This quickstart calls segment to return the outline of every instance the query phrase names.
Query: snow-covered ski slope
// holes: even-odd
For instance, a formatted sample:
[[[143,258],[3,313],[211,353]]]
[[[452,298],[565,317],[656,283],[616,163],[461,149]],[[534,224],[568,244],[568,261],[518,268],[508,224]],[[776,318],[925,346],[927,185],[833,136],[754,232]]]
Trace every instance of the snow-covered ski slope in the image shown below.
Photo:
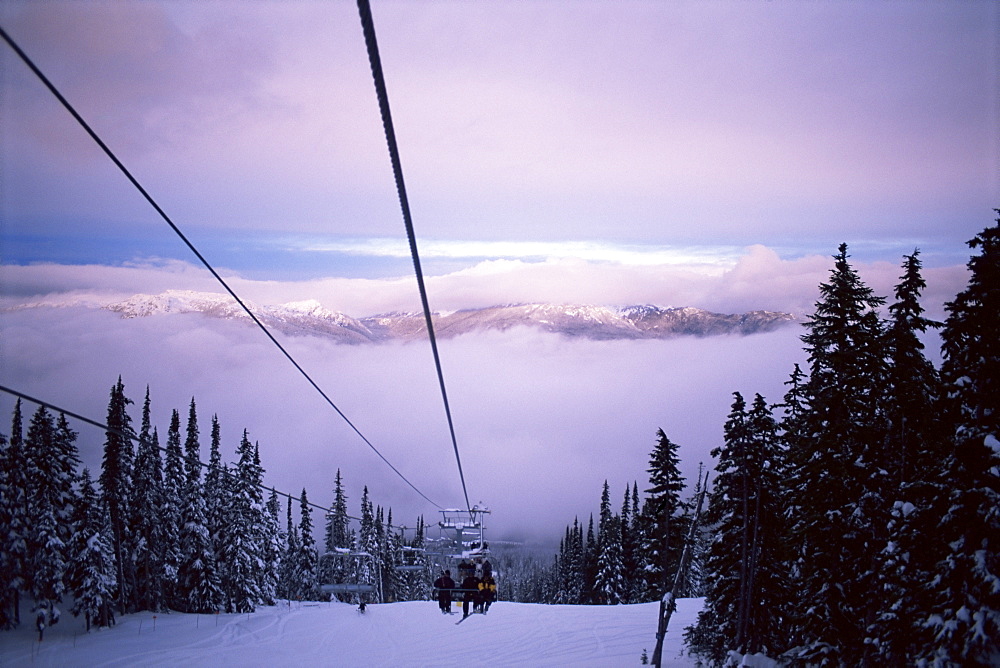
[[[16,631],[0,632],[0,666],[305,666],[617,666],[640,665],[644,648],[651,658],[655,644],[657,603],[615,606],[556,606],[495,602],[488,615],[475,615],[456,627],[459,615],[441,615],[435,602],[409,602],[368,606],[363,616],[351,605],[339,603],[293,604],[261,608],[253,614],[190,615],[141,613],[120,618],[116,627],[84,633],[83,621],[66,614],[57,626],[47,629],[41,644],[29,618]],[[664,647],[663,666],[695,666],[692,658],[682,655],[682,630],[694,622],[703,599],[681,599],[672,618]]]

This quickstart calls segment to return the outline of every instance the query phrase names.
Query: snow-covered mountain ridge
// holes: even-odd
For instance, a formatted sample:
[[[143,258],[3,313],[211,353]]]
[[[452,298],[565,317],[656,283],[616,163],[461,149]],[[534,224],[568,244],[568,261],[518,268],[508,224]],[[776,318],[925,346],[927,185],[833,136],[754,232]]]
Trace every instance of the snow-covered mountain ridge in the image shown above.
[[[597,340],[644,339],[663,339],[681,336],[708,336],[724,334],[750,334],[771,331],[795,320],[791,314],[765,311],[753,311],[741,314],[720,314],[692,307],[666,308],[650,305],[640,305],[617,308],[586,305],[509,304],[475,309],[466,309],[434,315],[435,334],[444,338],[488,330],[504,331],[518,327],[529,327],[560,335]],[[357,318],[326,309],[316,299],[276,305],[263,305],[245,302],[263,324],[286,334],[314,335],[346,343],[360,343],[418,339],[427,336],[423,313],[387,313]],[[126,300],[100,305],[124,318],[150,317],[184,313],[195,313],[214,318],[250,321],[249,316],[232,298],[225,294],[172,290],[159,294],[137,294]],[[49,303],[44,306],[64,305]]]

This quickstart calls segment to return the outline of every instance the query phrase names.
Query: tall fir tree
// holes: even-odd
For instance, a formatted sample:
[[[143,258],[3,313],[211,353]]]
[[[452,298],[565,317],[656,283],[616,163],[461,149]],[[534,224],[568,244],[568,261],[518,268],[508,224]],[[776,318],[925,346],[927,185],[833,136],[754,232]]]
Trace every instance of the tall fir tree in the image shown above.
[[[164,504],[163,469],[157,433],[150,420],[150,393],[148,385],[143,406],[139,443],[136,449],[131,485],[130,523],[131,547],[134,565],[135,579],[134,601],[137,609],[159,611],[165,604],[164,594],[165,578],[163,561],[164,539],[162,509]]]
[[[916,658],[939,665],[988,665],[1000,657],[1000,473],[1000,335],[1000,217],[994,226],[987,228],[968,243],[977,252],[968,263],[970,275],[967,287],[945,306],[948,314],[942,333],[942,378],[947,389],[946,408],[951,425],[952,451],[946,463],[939,525],[935,537],[940,556],[935,579],[928,583],[929,602],[920,618],[929,635]]]
[[[265,519],[260,484],[261,477],[256,460],[255,449],[250,443],[245,429],[237,452],[239,457],[230,499],[229,525],[221,552],[226,565],[225,578],[225,588],[228,600],[227,607],[236,613],[253,612],[262,598],[260,571],[265,568],[263,556],[264,537],[263,528]]]
[[[313,525],[309,501],[304,487],[300,499],[300,517],[299,530],[300,538],[296,570],[300,595],[303,600],[319,600],[319,582],[318,553],[315,539],[313,533]]]
[[[671,441],[660,428],[657,432],[657,443],[650,456],[648,472],[650,484],[644,509],[644,521],[646,527],[644,551],[647,559],[646,576],[652,598],[659,599],[671,585],[680,557],[684,533],[683,523],[679,521],[682,507],[680,495],[684,488],[684,480],[679,469],[678,446]]]
[[[725,438],[723,446],[712,451],[719,463],[706,518],[717,536],[708,554],[706,603],[695,627],[687,632],[688,643],[698,653],[716,663],[721,663],[731,649],[745,655],[764,652],[774,656],[786,649],[780,614],[776,614],[785,598],[783,590],[787,575],[781,570],[785,563],[781,553],[783,535],[779,492],[781,485],[781,458],[776,423],[765,400],[758,393],[749,411],[741,394],[737,392],[724,428]]]
[[[928,537],[935,534],[944,490],[943,467],[949,452],[947,436],[940,410],[942,387],[939,374],[923,353],[922,334],[941,325],[926,318],[919,298],[926,284],[922,276],[918,250],[904,258],[903,273],[895,290],[895,301],[889,308],[891,318],[886,332],[889,369],[883,393],[886,410],[889,483],[893,508],[878,586],[881,605],[875,620],[868,630],[870,643],[879,663],[888,666],[902,666],[911,664],[920,638],[926,635],[920,621],[921,600],[927,596],[926,584],[936,577],[939,551],[927,548]]]
[[[279,582],[279,575],[281,571],[282,547],[282,534],[279,521],[280,511],[280,501],[275,490],[272,489],[266,505],[265,521],[262,536],[263,558],[264,566],[261,573],[260,588],[263,605],[274,605],[278,596]]]
[[[11,629],[19,623],[20,593],[25,584],[25,575],[27,560],[27,532],[28,528],[26,467],[23,437],[23,422],[20,399],[16,400],[13,410],[10,435],[8,439],[0,439],[0,531],[6,538],[0,548],[0,629]]]
[[[111,390],[106,422],[111,429],[106,433],[100,481],[104,502],[111,526],[111,538],[118,568],[117,579],[118,588],[117,595],[118,608],[121,613],[129,612],[133,609],[132,602],[134,583],[131,570],[133,560],[129,550],[132,541],[128,531],[130,516],[129,510],[133,459],[132,439],[136,436],[126,407],[133,401],[126,397],[122,380],[120,376]]]
[[[595,585],[598,568],[598,554],[597,539],[594,527],[594,516],[590,514],[584,550],[581,603],[588,604],[595,604],[599,602],[597,598]]]
[[[179,412],[174,408],[169,426],[165,451],[164,472],[164,481],[161,517],[162,539],[162,553],[165,603],[174,608],[184,608],[178,583],[180,567],[183,559],[181,548],[182,512],[184,503],[186,483],[184,468],[184,459],[181,445]]]
[[[26,467],[25,476],[30,492],[28,506],[26,542],[27,546],[27,587],[37,606],[51,610],[67,591],[67,576],[75,496],[76,470],[79,460],[75,443],[76,433],[70,429],[63,414],[56,423],[44,406],[40,406],[33,416],[24,443],[25,463]]]
[[[795,510],[791,530],[800,550],[795,568],[799,575],[796,618],[800,620],[801,645],[794,656],[803,661],[859,664],[867,661],[871,648],[866,642],[868,627],[874,622],[878,604],[870,594],[876,584],[881,552],[886,542],[890,503],[883,497],[887,487],[884,416],[880,399],[886,378],[884,336],[878,309],[885,302],[862,282],[848,260],[847,244],[841,244],[828,282],[820,285],[820,299],[806,325],[809,331],[802,336],[811,369],[803,391],[809,406],[789,453],[792,466],[789,505]]]
[[[223,596],[211,540],[207,529],[201,470],[199,434],[195,401],[192,399],[189,409],[185,443],[184,473],[185,477],[182,502],[180,538],[181,563],[178,572],[178,588],[183,609],[189,612],[204,613],[213,613],[221,608]]]
[[[631,490],[628,484],[626,484],[619,524],[620,534],[620,542],[622,549],[622,570],[624,577],[622,597],[622,603],[633,603],[638,602],[634,588],[635,575],[640,569],[639,559],[640,553],[639,546],[636,542],[636,536],[633,531]]]
[[[101,627],[110,625],[113,618],[111,608],[116,587],[116,572],[113,549],[109,536],[109,523],[100,498],[94,488],[88,469],[84,469],[80,481],[80,488],[73,519],[74,533],[70,544],[69,563],[69,587],[74,601],[71,610],[74,616],[84,615],[87,631],[94,625]]]
[[[611,605],[623,603],[625,589],[624,568],[622,553],[620,518],[612,514],[609,485],[605,480],[601,499],[597,545],[597,572],[595,578],[594,591],[597,603]]]
[[[230,569],[227,560],[227,547],[231,539],[230,532],[237,530],[235,525],[240,524],[237,518],[233,516],[238,502],[233,482],[233,475],[223,463],[221,452],[221,428],[217,415],[213,415],[211,426],[208,467],[205,474],[203,489],[206,527],[224,595],[227,609],[231,611],[233,596],[229,586],[230,578]]]
[[[336,475],[334,489],[334,502],[330,513],[326,516],[325,535],[325,552],[333,552],[338,549],[347,549],[351,547],[347,501],[340,470],[338,469]],[[325,583],[343,582],[348,565],[341,559],[321,559],[321,567],[320,576]]]
[[[302,600],[302,595],[301,579],[299,577],[299,563],[301,551],[298,529],[293,520],[292,508],[293,500],[290,495],[287,500],[286,517],[286,526],[284,546],[284,554],[281,561],[278,591],[278,597],[290,600]]]
[[[357,582],[378,586],[380,577],[376,570],[376,557],[380,549],[376,525],[376,517],[373,505],[370,499],[367,486],[365,486],[362,493],[360,525],[358,537],[358,551],[366,555],[357,559],[355,577]]]

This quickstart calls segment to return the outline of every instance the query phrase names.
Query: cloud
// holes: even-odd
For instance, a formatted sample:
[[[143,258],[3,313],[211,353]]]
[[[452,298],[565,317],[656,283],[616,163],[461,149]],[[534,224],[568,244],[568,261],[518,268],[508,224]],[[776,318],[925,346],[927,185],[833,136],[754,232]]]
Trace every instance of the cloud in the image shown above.
[[[679,444],[684,473],[690,479],[718,442],[732,391],[761,392],[776,401],[797,354],[797,332],[659,342],[577,342],[528,330],[454,338],[442,343],[441,352],[470,499],[493,507],[492,536],[554,540],[574,517],[595,512],[605,478],[619,497],[634,480],[644,489],[648,456],[660,426]],[[224,457],[231,462],[243,428],[259,443],[268,483],[296,494],[305,486],[314,502],[328,505],[337,468],[343,472],[354,515],[365,484],[378,504],[392,506],[395,522],[412,524],[419,512],[432,521],[437,513],[386,467],[259,333],[244,324],[189,315],[123,320],[108,312],[65,308],[5,313],[3,323],[4,384],[97,419],[105,415],[108,390],[121,373],[137,422],[145,385],[150,385],[154,420],[163,442],[171,408],[184,412],[192,396],[197,402],[206,460],[209,418],[217,413],[222,427]],[[445,508],[465,503],[429,352],[425,345],[341,346],[311,337],[289,337],[283,342],[365,436],[422,492]],[[103,433],[77,424],[84,463],[98,470]],[[10,415],[12,401],[0,396],[0,414]]]
[[[764,310],[809,314],[818,298],[818,286],[827,280],[833,263],[830,256],[809,255],[785,260],[775,250],[756,244],[736,255],[708,258],[699,251],[660,249],[622,253],[617,246],[578,245],[593,250],[593,260],[580,259],[564,248],[564,254],[538,261],[518,259],[485,260],[441,275],[425,277],[432,309],[444,311],[516,303],[587,304],[613,306],[652,304],[663,306],[692,306],[728,313]],[[106,300],[173,289],[223,292],[206,270],[176,260],[148,260],[121,266],[43,264],[24,266],[0,266],[4,302],[13,303],[48,295],[57,300],[62,292],[82,299]],[[297,281],[252,280],[222,269],[222,275],[240,296],[262,304],[277,304],[315,298],[327,308],[357,317],[395,311],[418,311],[420,307],[414,277],[374,279],[332,277]],[[932,317],[943,317],[943,304],[962,290],[968,277],[963,266],[926,267],[925,306]],[[879,294],[891,299],[901,272],[900,263],[851,261],[863,279]],[[554,250],[547,245],[517,244],[472,244],[478,249],[485,247],[523,252],[534,247],[540,252]],[[442,252],[461,254],[468,246],[463,242],[441,243]],[[351,242],[350,247],[364,251],[367,246]],[[386,252],[376,242],[374,253]]]

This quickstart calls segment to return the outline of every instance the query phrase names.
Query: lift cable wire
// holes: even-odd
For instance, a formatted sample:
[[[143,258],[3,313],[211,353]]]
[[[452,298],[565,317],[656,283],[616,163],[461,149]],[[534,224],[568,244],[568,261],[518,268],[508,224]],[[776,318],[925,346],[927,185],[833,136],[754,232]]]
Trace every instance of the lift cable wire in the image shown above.
[[[0,391],[85,423],[139,444],[146,443],[153,446],[162,453],[167,454],[166,447],[145,441],[134,433],[129,433],[84,416],[31,396],[17,390],[0,385]],[[258,488],[264,491],[273,491],[276,495],[284,497],[291,501],[301,502],[301,499],[263,484],[259,484]],[[307,501],[306,505],[332,515],[332,509]],[[236,474],[223,467],[220,472],[234,480],[238,479]],[[210,465],[199,460],[200,465],[203,469],[210,470]],[[362,519],[347,515],[348,519],[359,521]]]
[[[441,508],[410,482],[362,433],[277,340],[273,335],[191,242],[139,182],[68,101],[6,32],[0,26],[0,35],[97,144],[199,260],[260,329],[319,394],[338,414],[348,425],[378,456],[391,469],[418,494],[437,508]]]
[[[466,505],[471,513],[471,508],[457,442],[430,310],[418,252],[416,239],[406,192],[398,148],[391,116],[387,91],[382,70],[370,5],[368,0],[357,0],[360,15],[385,134],[391,160],[396,185],[408,238],[422,305],[453,447]]]

